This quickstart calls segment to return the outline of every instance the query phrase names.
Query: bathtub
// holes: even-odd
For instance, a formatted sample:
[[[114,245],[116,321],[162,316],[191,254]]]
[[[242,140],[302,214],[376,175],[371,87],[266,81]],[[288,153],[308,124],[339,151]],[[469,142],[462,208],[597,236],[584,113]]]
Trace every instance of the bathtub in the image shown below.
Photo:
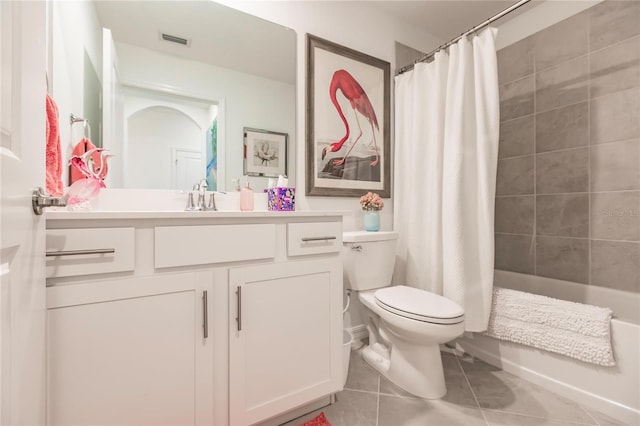
[[[612,308],[614,316],[611,325],[613,352],[617,363],[615,367],[601,367],[523,345],[495,339],[476,333],[471,333],[456,340],[458,347],[464,351],[508,372],[544,387],[552,391],[631,425],[640,424],[640,295],[621,291],[528,275],[496,270],[494,284],[499,287],[514,289],[561,299]]]

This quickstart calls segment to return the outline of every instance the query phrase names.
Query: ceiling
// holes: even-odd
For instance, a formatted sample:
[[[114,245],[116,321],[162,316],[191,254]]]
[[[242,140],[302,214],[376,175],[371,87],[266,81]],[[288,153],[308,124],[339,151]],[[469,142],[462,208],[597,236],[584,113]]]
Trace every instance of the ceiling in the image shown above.
[[[115,1],[103,0],[94,2],[99,19],[103,27],[111,29],[114,40],[189,60],[197,61],[292,84],[295,82],[295,67],[296,35],[293,30],[247,14],[211,1],[156,1],[152,0],[132,1]],[[190,40],[189,47],[161,40],[160,32]]]
[[[490,1],[480,0],[434,0],[410,1],[399,0],[395,1],[372,1],[368,3],[399,19],[419,28],[445,41],[450,40],[518,2],[518,0],[494,0]],[[532,6],[534,1],[513,13],[505,16],[498,23],[504,22],[520,13],[525,9]]]
[[[294,31],[211,1],[104,1],[94,1],[101,25],[111,29],[116,42],[123,42],[187,59],[194,60],[259,75],[266,78],[291,83],[295,82],[295,51],[296,36]],[[516,0],[436,0],[408,1],[398,0],[394,1],[363,1],[359,3],[382,11],[425,31],[445,41],[449,40],[517,2]],[[160,40],[160,31],[191,40],[191,45],[186,47]],[[515,16],[517,12],[501,19],[502,23]]]

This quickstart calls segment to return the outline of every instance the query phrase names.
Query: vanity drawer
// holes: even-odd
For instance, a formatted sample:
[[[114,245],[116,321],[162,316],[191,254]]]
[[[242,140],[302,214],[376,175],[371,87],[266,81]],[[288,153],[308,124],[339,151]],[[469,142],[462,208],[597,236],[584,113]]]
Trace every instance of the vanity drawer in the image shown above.
[[[287,226],[287,250],[288,256],[296,256],[340,252],[342,248],[342,222],[314,222],[312,223],[289,223]]]
[[[46,278],[53,278],[110,273],[114,272],[133,271],[135,263],[135,235],[134,228],[82,228],[80,229],[55,229],[46,231]]]
[[[248,224],[244,225],[179,226],[155,227],[155,268],[160,268],[218,263],[227,262],[274,258],[276,250],[276,228],[274,224]]]

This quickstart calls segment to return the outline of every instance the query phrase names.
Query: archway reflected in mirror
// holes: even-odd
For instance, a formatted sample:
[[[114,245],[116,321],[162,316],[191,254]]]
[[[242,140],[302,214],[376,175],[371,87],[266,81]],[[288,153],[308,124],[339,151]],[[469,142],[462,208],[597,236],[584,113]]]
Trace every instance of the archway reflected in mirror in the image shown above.
[[[48,74],[51,78],[51,93],[58,105],[61,117],[88,115],[97,95],[102,98],[102,127],[99,131],[106,146],[114,155],[106,185],[112,188],[139,188],[140,181],[124,178],[137,172],[129,167],[139,167],[143,158],[130,159],[123,145],[136,143],[132,137],[126,136],[127,116],[121,111],[129,108],[128,93],[133,90],[149,90],[201,100],[210,100],[226,107],[217,116],[217,189],[224,192],[226,181],[241,178],[243,171],[243,127],[258,128],[295,135],[295,117],[296,33],[292,30],[214,2],[204,1],[69,1],[53,0],[49,9],[49,57]],[[83,63],[85,59],[92,63],[103,90],[101,97],[94,83],[92,91],[84,89]],[[60,126],[64,154],[68,157],[78,137],[68,127]],[[163,40],[162,32],[189,39],[185,46]],[[267,178],[251,177],[251,185],[258,191],[266,186]],[[287,172],[291,184],[295,184],[295,161],[290,161]],[[288,158],[295,158],[296,143],[289,143]],[[170,184],[163,189],[174,188],[170,175],[161,180]],[[153,188],[158,188],[160,179],[146,181]],[[207,164],[203,164],[201,175],[206,175]],[[112,71],[117,66],[117,78],[112,78]],[[106,52],[114,53],[108,59],[102,55]],[[108,41],[104,29],[111,34]]]

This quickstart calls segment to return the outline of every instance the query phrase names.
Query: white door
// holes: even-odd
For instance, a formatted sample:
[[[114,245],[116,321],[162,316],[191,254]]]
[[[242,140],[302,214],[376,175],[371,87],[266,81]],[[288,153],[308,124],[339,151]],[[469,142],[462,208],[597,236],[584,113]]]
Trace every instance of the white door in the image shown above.
[[[44,425],[45,389],[45,265],[44,259],[45,225],[44,216],[35,216],[31,206],[31,192],[35,186],[44,186],[45,120],[45,53],[46,3],[40,2],[1,1],[0,6],[1,61],[0,76],[1,101],[0,116],[0,287],[0,423],[7,425]]]
[[[188,150],[177,148],[173,148],[173,163],[174,189],[181,190],[191,190],[194,184],[206,177],[202,163],[202,153],[198,151]]]

